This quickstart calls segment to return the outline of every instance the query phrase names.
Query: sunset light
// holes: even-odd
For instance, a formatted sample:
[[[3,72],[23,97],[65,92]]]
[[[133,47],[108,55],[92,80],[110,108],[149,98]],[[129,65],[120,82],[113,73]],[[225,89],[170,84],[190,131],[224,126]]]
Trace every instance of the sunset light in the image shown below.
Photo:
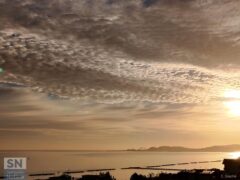
[[[227,98],[240,99],[240,91],[238,90],[226,90],[224,93],[224,97]]]
[[[240,91],[238,90],[226,90],[224,93],[224,98],[225,98],[229,101],[224,102],[225,107],[227,108],[230,115],[233,116],[240,116]]]
[[[240,0],[89,0],[0,0],[0,170],[0,180],[56,179],[65,180],[153,180],[182,180],[186,179],[197,180],[233,180],[240,177],[240,11]]]
[[[229,112],[230,115],[235,116],[240,116],[240,101],[228,101],[230,102],[225,102],[224,105],[228,108]]]
[[[232,152],[228,154],[230,155],[230,157],[234,159],[236,159],[240,158],[240,152]]]

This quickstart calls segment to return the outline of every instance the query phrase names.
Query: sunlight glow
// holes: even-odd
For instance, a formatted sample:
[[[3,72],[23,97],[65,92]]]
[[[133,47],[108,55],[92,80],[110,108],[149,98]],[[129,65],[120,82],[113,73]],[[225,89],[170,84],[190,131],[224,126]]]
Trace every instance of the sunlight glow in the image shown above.
[[[230,155],[230,157],[234,159],[236,159],[240,158],[240,152],[232,152],[228,154]]]
[[[238,90],[228,89],[230,90],[226,90],[223,95],[225,99],[226,97],[228,101],[225,101],[224,103],[225,107],[229,110],[229,114],[232,116],[240,116],[240,91]]]
[[[230,89],[232,90],[227,90],[224,92],[224,96],[225,98],[229,98],[240,99],[240,91],[238,90],[234,90]]]
[[[224,102],[224,105],[229,109],[229,113],[234,116],[240,116],[240,101],[227,101],[229,102]]]

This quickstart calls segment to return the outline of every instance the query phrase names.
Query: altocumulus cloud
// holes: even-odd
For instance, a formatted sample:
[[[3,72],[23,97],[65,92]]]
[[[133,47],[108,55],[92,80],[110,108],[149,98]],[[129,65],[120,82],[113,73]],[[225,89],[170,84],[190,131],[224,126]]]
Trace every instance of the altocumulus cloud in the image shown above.
[[[10,32],[2,32],[3,36],[2,41],[3,51],[1,51],[2,57],[4,62],[2,66],[7,71],[1,77],[2,81],[22,83],[36,91],[54,94],[60,97],[65,98],[87,100],[93,99],[98,102],[114,103],[118,103],[126,101],[141,101],[175,103],[199,103],[209,99],[216,95],[217,91],[221,90],[222,85],[239,87],[238,77],[238,73],[231,74],[226,71],[220,69],[216,70],[184,64],[135,61],[129,58],[126,54],[121,57],[117,56],[119,54],[110,53],[100,48],[99,52],[90,45],[86,48],[87,45],[71,45],[70,43],[56,40],[49,40],[32,34],[25,37],[20,35],[16,37],[12,36]]]
[[[199,113],[206,110],[206,103],[214,107],[207,113],[201,113],[204,118],[216,124],[216,120],[210,120],[211,117],[218,117],[219,105],[223,91],[227,88],[238,89],[240,85],[239,60],[239,2],[233,1],[220,1],[215,0],[203,1],[158,0],[106,1],[101,0],[89,1],[84,0],[58,1],[13,0],[13,1],[0,1],[0,19],[2,23],[0,29],[0,66],[4,71],[0,76],[0,95],[1,103],[0,108],[1,134],[5,134],[7,130],[19,133],[34,132],[36,136],[52,136],[68,134],[64,137],[80,139],[98,137],[103,139],[113,135],[111,142],[120,134],[126,135],[126,140],[130,133],[138,136],[140,132],[149,137],[145,132],[159,135],[184,132],[188,133],[201,131],[196,128],[189,130],[188,126]],[[204,128],[207,124],[197,119],[197,126]],[[212,132],[218,129],[211,126]]]

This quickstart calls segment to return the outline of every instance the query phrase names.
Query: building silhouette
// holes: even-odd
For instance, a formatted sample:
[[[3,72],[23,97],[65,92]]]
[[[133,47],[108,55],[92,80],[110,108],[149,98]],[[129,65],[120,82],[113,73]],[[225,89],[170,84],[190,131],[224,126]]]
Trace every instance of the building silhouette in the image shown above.
[[[234,175],[232,174],[236,175],[239,175],[240,173],[240,158],[236,159],[225,159],[223,160],[224,168],[225,173],[227,174]]]

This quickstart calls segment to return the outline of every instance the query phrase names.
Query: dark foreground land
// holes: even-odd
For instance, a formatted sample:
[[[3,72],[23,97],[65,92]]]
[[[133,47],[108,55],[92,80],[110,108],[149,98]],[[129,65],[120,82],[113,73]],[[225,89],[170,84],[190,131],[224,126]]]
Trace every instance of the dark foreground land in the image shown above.
[[[130,180],[240,180],[240,176],[236,175],[226,175],[223,171],[216,169],[215,169],[211,171],[195,170],[189,171],[182,171],[178,173],[174,174],[170,173],[163,173],[156,175],[151,175],[146,176],[135,173],[130,177]],[[84,175],[80,178],[75,178],[70,176],[66,174],[56,177],[52,177],[47,180],[117,180],[112,176],[111,176],[109,172],[105,173],[101,173],[98,175]]]
[[[109,172],[105,173],[101,173],[98,175],[84,175],[80,178],[74,178],[66,174],[60,175],[62,176],[55,177],[51,177],[47,180],[117,180],[112,176],[111,176]]]

